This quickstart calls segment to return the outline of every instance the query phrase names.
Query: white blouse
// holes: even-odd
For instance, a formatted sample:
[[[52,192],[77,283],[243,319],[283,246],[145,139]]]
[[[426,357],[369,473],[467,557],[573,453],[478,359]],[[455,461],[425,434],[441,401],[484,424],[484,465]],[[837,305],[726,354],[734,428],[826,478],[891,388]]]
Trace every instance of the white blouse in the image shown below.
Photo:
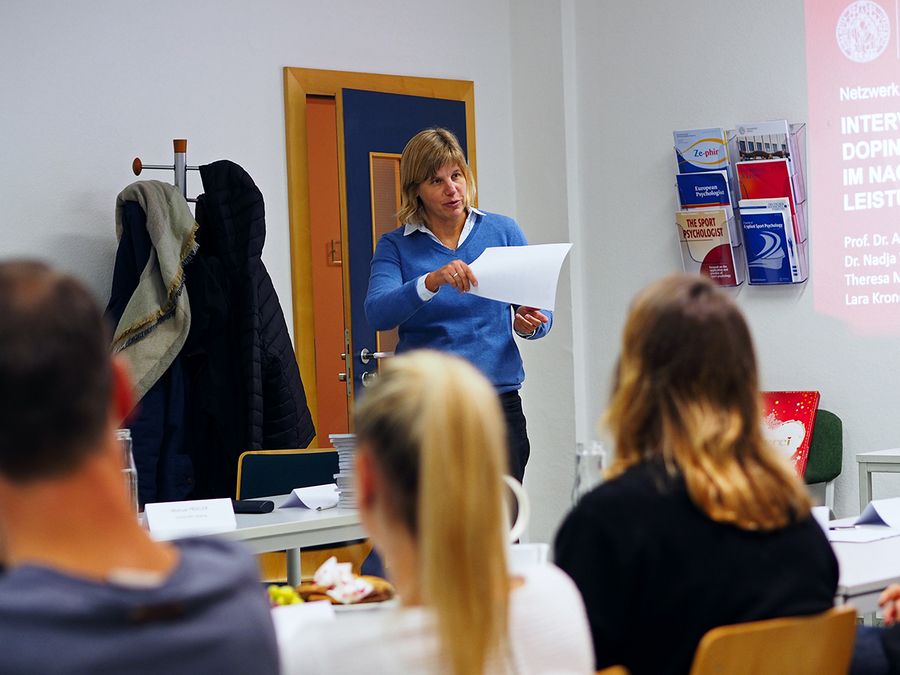
[[[299,635],[292,636],[280,644],[283,671],[286,675],[408,673],[436,674],[447,672],[439,658],[439,647],[431,613],[424,607],[363,611],[343,616],[336,621],[307,625]],[[521,571],[526,582],[513,590],[510,599],[510,654],[489,664],[487,673],[544,674],[586,674],[594,672],[594,659],[590,631],[581,596],[571,580],[554,565],[541,565]]]

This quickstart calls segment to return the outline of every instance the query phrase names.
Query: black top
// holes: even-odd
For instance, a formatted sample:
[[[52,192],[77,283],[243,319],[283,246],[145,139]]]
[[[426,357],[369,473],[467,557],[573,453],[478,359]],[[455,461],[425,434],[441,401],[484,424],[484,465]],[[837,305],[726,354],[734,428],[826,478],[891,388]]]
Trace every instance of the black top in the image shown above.
[[[639,465],[588,493],[567,516],[555,540],[555,563],[570,575],[583,594],[590,621],[598,669],[619,663],[635,674],[688,673],[698,641],[711,627],[776,617],[818,613],[832,606],[838,579],[838,564],[824,533],[812,517],[774,532],[751,532],[712,521],[689,500],[682,478],[669,478],[660,465]]]

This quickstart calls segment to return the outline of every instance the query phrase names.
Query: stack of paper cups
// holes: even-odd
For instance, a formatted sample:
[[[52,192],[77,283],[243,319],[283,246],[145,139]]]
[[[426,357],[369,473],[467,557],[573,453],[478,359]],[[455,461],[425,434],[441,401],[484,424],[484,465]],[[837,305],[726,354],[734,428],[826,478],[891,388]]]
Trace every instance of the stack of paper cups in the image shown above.
[[[356,445],[356,434],[330,434],[329,439],[338,453],[339,472],[334,475],[339,497],[338,508],[356,508],[356,501],[353,474],[354,470],[354,457]]]

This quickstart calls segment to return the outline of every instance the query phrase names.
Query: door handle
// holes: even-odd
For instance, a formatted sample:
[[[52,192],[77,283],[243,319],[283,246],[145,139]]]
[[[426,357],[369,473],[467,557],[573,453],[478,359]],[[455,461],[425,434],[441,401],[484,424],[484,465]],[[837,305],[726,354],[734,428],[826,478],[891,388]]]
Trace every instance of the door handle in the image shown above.
[[[327,256],[326,263],[330,266],[342,266],[342,259],[337,255],[341,248],[341,241],[332,239],[327,243]]]
[[[364,364],[368,364],[372,360],[378,360],[394,356],[394,352],[370,352],[367,348],[363,348],[359,355],[360,361]]]

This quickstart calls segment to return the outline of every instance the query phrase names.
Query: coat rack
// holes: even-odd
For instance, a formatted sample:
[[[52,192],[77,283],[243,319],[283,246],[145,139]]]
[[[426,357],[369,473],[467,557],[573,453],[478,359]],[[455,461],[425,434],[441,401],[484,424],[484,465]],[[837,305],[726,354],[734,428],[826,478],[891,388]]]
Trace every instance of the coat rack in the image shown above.
[[[135,157],[132,164],[132,168],[134,175],[139,176],[144,169],[165,170],[174,170],[174,184],[179,190],[188,202],[196,202],[197,199],[187,198],[187,170],[199,171],[199,166],[187,166],[187,139],[173,139],[174,153],[174,160],[173,165],[153,165],[143,164],[140,158]]]

